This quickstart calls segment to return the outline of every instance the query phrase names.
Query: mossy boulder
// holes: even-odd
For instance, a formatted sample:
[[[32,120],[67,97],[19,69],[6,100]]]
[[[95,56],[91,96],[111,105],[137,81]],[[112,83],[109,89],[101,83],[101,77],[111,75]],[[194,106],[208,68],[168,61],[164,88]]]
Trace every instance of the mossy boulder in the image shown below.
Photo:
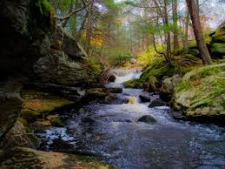
[[[0,168],[2,169],[6,169],[10,168],[14,169],[21,168],[30,168],[41,169],[46,168],[51,169],[56,168],[61,169],[65,168],[90,169],[117,169],[114,167],[106,164],[94,158],[90,157],[73,155],[61,153],[53,152],[46,152],[25,148],[15,148],[9,151],[3,152],[0,155]]]
[[[156,60],[151,64],[145,68],[141,76],[140,77],[139,82],[141,82],[144,87],[145,85],[145,89],[146,87],[148,91],[158,91],[158,90],[161,86],[161,82],[164,76],[165,77],[169,77],[173,75],[178,71],[179,71],[179,67],[176,64],[172,65],[170,64],[162,58],[160,58]]]
[[[210,34],[210,36],[212,39],[211,43],[220,42],[225,42],[225,23],[224,23],[220,25],[215,31]]]
[[[21,111],[21,116],[27,120],[31,120],[31,121],[35,119],[39,116],[41,115],[45,115],[47,118],[47,114],[58,108],[60,108],[67,105],[72,104],[73,102],[66,99],[55,96],[47,93],[34,91],[24,91],[23,93],[24,103],[23,107]]]
[[[141,81],[139,80],[141,79],[133,79],[128,81],[127,81],[123,83],[126,88],[144,88],[145,86],[144,87],[145,84]]]
[[[224,23],[220,25],[215,31],[210,34],[211,38],[212,38],[211,43],[210,42],[212,52],[212,56],[218,58],[222,58],[225,54],[225,23]]]
[[[208,66],[192,70],[192,71],[185,74],[180,83],[176,86],[175,91],[173,97],[174,104],[174,108],[180,111],[182,111],[185,116],[189,118],[193,118],[202,116],[203,117],[207,116],[208,117],[218,116],[222,117],[225,116],[225,101],[224,103],[225,97],[225,64],[220,64],[218,65]]]

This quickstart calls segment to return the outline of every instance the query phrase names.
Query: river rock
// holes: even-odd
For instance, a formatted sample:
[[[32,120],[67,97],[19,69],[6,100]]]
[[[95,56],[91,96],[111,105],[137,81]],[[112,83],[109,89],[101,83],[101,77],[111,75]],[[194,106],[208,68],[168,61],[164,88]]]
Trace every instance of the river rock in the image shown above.
[[[115,167],[111,166],[99,161],[94,158],[68,154],[61,153],[55,152],[47,152],[34,150],[26,148],[14,148],[12,150],[0,153],[0,168],[2,169],[15,168],[33,168],[38,169],[49,168],[71,168],[78,169],[82,168],[99,169],[116,169]]]
[[[93,123],[95,122],[94,118],[90,117],[83,117],[81,120],[82,122]]]
[[[114,93],[122,93],[123,89],[121,88],[115,87],[113,88],[108,88],[109,92]]]
[[[111,82],[115,82],[116,78],[117,77],[113,74],[110,74],[109,78],[108,76],[108,81]]]
[[[109,93],[108,89],[104,88],[90,88],[92,89],[87,89],[87,91],[86,95],[84,99],[86,101],[94,101],[103,100],[108,96],[109,96],[110,93]]]
[[[155,118],[149,115],[144,115],[146,116],[142,116],[142,117],[138,119],[138,122],[153,123],[156,123],[157,122]]]
[[[148,93],[141,93],[143,94],[139,95],[140,101],[143,103],[152,101],[151,100],[151,95]]]
[[[164,103],[161,99],[157,98],[157,99],[152,100],[149,105],[148,107],[152,107],[150,108],[160,106],[165,106],[166,105],[165,102]]]

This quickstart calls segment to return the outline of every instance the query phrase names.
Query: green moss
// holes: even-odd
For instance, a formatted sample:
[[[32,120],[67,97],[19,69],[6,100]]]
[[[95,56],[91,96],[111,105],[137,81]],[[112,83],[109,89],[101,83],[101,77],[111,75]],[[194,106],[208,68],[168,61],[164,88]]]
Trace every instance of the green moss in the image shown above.
[[[138,79],[134,79],[124,82],[125,87],[130,88],[144,88],[144,83]]]
[[[176,90],[177,92],[185,89],[189,88],[191,83],[189,83],[191,82],[186,80],[184,81],[183,81],[176,86]]]
[[[34,2],[36,7],[36,11],[40,14],[40,19],[42,19],[41,23],[42,21],[44,24],[49,26],[50,28],[53,25],[54,21],[53,17],[54,13],[54,9],[53,8],[48,1],[49,0],[35,0]]]
[[[211,51],[214,53],[218,53],[225,54],[225,43],[213,43],[211,46]]]
[[[18,121],[20,121],[24,126],[28,126],[29,125],[27,121],[28,120],[23,119],[25,118],[19,117],[18,116]]]
[[[91,74],[97,75],[101,73],[102,72],[102,68],[100,64],[100,60],[99,62],[95,57],[89,56],[91,57],[88,57],[86,62],[87,64],[87,71]]]
[[[179,72],[179,68],[178,65],[174,64],[175,65],[171,65],[162,58],[161,58],[154,60],[150,65],[145,68],[140,78],[140,82],[142,82],[143,86],[147,86],[149,90],[157,90],[157,88],[161,85],[159,85],[161,82],[163,77],[170,77]]]
[[[55,26],[54,10],[47,0],[33,0],[31,5],[32,7],[30,13],[31,11],[32,17],[33,19],[31,20],[29,24],[30,32],[32,32],[32,37],[34,38],[38,38],[43,37],[47,34],[50,34],[53,30]]]
[[[183,77],[183,81],[177,85],[174,96],[176,104],[177,104],[181,105],[187,109],[187,112],[191,112],[193,116],[194,115],[209,114],[216,114],[220,112],[225,109],[225,104],[224,100],[225,96],[225,64],[220,64],[218,65],[208,66],[197,69],[194,70],[188,73]]]
[[[184,80],[190,80],[190,79],[194,80],[206,77],[207,76],[213,75],[218,73],[222,71],[221,70],[225,69],[223,67],[207,66],[206,66],[204,67],[199,68],[199,67],[194,69],[186,74],[184,77]]]
[[[32,91],[25,91],[24,95],[23,93],[24,103],[23,108],[21,112],[21,116],[25,118],[25,119],[34,116],[38,116],[44,113],[45,114],[51,112],[56,109],[67,105],[74,103],[70,101],[62,98],[50,95],[45,94],[47,93]]]

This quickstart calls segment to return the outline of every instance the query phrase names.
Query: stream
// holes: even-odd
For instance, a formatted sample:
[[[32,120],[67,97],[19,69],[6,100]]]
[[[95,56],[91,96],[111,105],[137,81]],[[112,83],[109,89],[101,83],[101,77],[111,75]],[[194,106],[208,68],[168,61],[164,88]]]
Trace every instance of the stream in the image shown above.
[[[88,105],[79,110],[73,109],[68,110],[73,115],[66,119],[66,128],[49,128],[46,132],[38,135],[46,140],[45,149],[50,150],[64,151],[65,150],[72,151],[85,152],[96,155],[108,163],[116,166],[122,169],[208,169],[225,169],[225,128],[214,125],[194,123],[174,120],[170,115],[170,107],[163,106],[152,108],[148,107],[149,103],[141,103],[138,96],[144,92],[142,89],[135,89],[123,88],[123,92],[117,95],[117,100],[122,100],[120,103],[104,104],[97,103]],[[122,83],[127,80],[140,77],[141,70],[132,70],[128,71],[122,70],[113,70],[116,77],[116,81],[107,85],[107,87],[123,87]],[[157,122],[155,123],[138,122],[137,120],[146,115],[149,115],[155,118]],[[122,101],[128,99],[133,101],[128,103]]]

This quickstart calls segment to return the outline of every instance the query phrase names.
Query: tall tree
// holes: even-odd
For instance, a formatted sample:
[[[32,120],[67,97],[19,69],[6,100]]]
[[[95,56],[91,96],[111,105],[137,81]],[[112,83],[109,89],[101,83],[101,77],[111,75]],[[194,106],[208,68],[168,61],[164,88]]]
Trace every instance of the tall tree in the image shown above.
[[[173,36],[174,40],[173,38],[174,41],[174,45],[173,46],[175,54],[179,49],[178,33],[178,8],[177,10],[178,6],[178,1],[176,0],[172,0],[172,5],[173,11],[172,9],[173,13],[173,19],[174,29],[173,34],[174,38]]]
[[[205,64],[209,65],[212,64],[212,60],[209,53],[208,49],[204,40],[204,39],[203,35],[200,21],[199,12],[196,1],[194,0],[186,0],[186,1],[188,8],[189,13],[191,18],[194,32],[197,44],[201,57],[205,63]]]

